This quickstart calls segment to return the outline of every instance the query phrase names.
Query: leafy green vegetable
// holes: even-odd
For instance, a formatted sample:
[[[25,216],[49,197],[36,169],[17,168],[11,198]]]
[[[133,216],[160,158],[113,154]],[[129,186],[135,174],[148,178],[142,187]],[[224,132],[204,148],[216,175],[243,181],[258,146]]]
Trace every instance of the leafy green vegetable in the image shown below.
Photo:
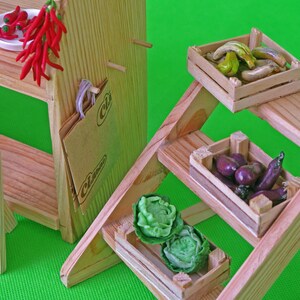
[[[176,235],[162,245],[161,252],[161,256],[168,268],[174,272],[178,272],[191,273],[196,272],[203,268],[207,262],[210,251],[210,246],[208,241],[204,238],[202,234],[198,232],[191,226],[185,225],[181,231]]]
[[[174,234],[179,233],[183,226],[183,222],[180,215],[177,211],[175,206],[171,205],[168,197],[155,194],[149,194],[141,197],[137,203],[133,205],[134,216],[134,220],[133,224],[135,229],[136,234],[144,243],[151,244],[161,244],[171,238]]]

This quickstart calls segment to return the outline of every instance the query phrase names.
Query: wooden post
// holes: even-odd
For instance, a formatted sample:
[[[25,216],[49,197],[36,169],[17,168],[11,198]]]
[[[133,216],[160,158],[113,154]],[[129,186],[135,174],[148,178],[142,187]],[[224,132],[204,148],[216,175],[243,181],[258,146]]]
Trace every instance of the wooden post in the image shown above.
[[[0,274],[4,273],[6,270],[6,251],[5,224],[5,219],[4,204],[2,178],[2,169],[1,156],[1,152],[0,154]]]

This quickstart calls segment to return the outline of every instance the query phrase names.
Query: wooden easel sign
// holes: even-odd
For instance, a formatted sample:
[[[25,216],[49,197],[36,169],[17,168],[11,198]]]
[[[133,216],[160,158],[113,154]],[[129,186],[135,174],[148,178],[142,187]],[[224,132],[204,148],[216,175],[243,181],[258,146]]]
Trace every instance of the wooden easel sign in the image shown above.
[[[87,104],[83,105],[84,113],[84,118],[80,118],[79,114],[72,116],[64,125],[60,132],[65,153],[68,171],[69,182],[73,192],[73,197],[75,201],[75,206],[80,207],[84,214],[92,198],[110,173],[117,159],[119,153],[118,142],[119,135],[117,128],[114,110],[115,110],[113,98],[113,94],[110,88],[109,82],[107,82],[96,99],[95,105]]]

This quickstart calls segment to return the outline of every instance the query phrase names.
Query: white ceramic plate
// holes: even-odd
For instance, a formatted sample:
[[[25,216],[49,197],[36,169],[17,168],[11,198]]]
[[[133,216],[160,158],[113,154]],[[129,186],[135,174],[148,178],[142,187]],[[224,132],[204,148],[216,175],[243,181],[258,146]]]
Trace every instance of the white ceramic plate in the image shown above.
[[[0,48],[2,48],[11,51],[22,51],[23,49],[22,45],[24,44],[18,40],[23,37],[23,35],[22,31],[18,30],[17,29],[16,33],[18,36],[18,38],[11,40],[0,39]],[[40,10],[34,9],[22,9],[27,12],[30,19],[37,15],[38,15],[39,11]],[[0,14],[0,26],[1,28],[5,24],[3,20],[5,14],[9,13],[10,12],[6,12],[6,13]]]

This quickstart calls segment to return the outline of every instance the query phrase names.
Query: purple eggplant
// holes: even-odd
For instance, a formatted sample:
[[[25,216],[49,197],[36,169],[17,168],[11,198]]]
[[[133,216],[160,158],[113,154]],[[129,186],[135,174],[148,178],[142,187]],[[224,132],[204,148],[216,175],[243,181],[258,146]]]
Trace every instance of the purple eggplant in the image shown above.
[[[277,157],[270,162],[266,171],[262,177],[258,180],[254,188],[255,191],[269,190],[273,188],[274,185],[278,179],[281,173],[283,160],[285,156],[284,152],[281,152]]]
[[[256,197],[256,196],[263,195],[273,202],[273,206],[274,206],[282,202],[287,199],[287,192],[285,187],[281,187],[276,189],[270,190],[262,190],[255,193],[251,195],[248,199],[249,200],[250,200]]]
[[[261,163],[257,162],[250,163],[252,164],[241,166],[235,173],[235,179],[238,184],[246,186],[252,186],[257,180],[260,177],[264,167],[263,166]]]
[[[249,187],[245,186],[239,186],[237,185],[231,180],[227,177],[224,176],[216,170],[212,171],[212,173],[223,183],[227,186],[237,195],[242,199],[245,200],[249,195],[250,191]]]
[[[237,162],[232,158],[226,155],[220,155],[215,158],[216,162],[216,167],[219,173],[220,173],[224,176],[229,177],[233,176],[235,172],[238,168],[239,166]]]
[[[236,161],[239,167],[240,167],[247,164],[247,162],[244,156],[245,155],[243,155],[239,153],[233,153],[229,156],[232,158]]]

